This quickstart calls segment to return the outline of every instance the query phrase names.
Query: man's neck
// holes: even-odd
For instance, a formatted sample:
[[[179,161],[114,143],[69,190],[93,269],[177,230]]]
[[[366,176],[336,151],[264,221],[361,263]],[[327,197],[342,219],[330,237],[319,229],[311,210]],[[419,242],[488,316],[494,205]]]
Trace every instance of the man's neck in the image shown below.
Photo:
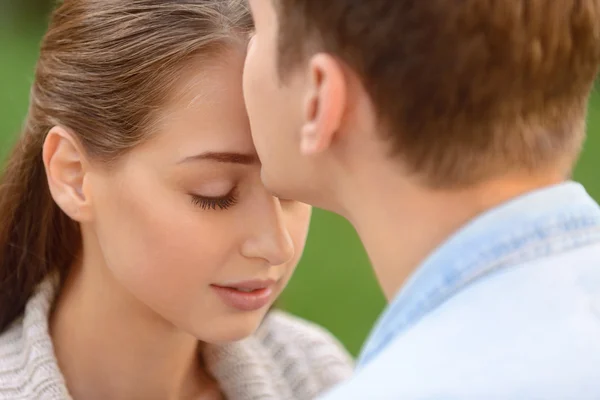
[[[400,289],[406,280],[431,253],[461,227],[477,216],[513,198],[537,189],[558,183],[563,180],[560,173],[547,173],[536,176],[507,176],[468,189],[454,190],[435,190],[426,188],[394,173],[372,164],[370,171],[351,177],[352,181],[343,186],[346,192],[339,197],[344,199],[344,215],[355,227],[366,249],[380,284],[387,299],[391,300]]]

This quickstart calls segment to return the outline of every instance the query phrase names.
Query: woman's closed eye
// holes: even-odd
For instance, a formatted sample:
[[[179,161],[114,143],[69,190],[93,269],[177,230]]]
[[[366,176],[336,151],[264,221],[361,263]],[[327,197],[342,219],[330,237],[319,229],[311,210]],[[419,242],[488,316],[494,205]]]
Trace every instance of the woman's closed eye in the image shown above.
[[[236,204],[238,200],[237,188],[233,188],[230,192],[223,196],[204,196],[196,194],[190,194],[192,203],[196,206],[204,210],[225,210],[230,208]]]

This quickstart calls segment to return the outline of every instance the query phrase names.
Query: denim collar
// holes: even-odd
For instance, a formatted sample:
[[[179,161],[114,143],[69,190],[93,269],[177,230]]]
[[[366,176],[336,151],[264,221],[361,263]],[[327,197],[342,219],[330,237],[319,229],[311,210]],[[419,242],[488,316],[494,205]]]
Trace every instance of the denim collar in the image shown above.
[[[430,255],[413,274],[384,312],[363,349],[358,366],[362,367],[374,358],[396,337],[413,324],[454,295],[482,277],[506,268],[596,242],[600,242],[600,208],[579,183],[566,182],[523,195],[477,217],[462,228]]]

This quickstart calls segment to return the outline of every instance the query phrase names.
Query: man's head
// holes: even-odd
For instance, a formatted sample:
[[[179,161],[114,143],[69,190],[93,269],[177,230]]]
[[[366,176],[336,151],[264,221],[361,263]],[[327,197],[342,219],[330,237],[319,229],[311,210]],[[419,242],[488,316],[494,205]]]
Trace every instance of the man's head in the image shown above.
[[[367,160],[386,161],[427,187],[467,187],[508,173],[535,172],[553,168],[571,169],[583,140],[587,101],[600,61],[600,0],[538,0],[534,1],[428,0],[249,0],[257,28],[247,56],[244,87],[255,143],[263,164],[263,180],[276,194],[324,204],[336,179],[331,172],[351,171],[354,160],[366,160],[360,152],[369,152]]]

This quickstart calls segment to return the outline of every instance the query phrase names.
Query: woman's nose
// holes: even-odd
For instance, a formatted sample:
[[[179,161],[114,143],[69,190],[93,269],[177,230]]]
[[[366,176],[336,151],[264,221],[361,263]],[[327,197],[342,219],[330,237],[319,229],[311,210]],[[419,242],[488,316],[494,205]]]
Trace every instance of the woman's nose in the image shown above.
[[[241,250],[243,255],[248,258],[259,258],[264,260],[270,265],[278,265],[286,263],[293,258],[295,251],[293,242],[289,232],[286,226],[283,211],[280,202],[276,197],[269,196],[265,201],[265,207],[262,207],[262,212],[258,212],[254,214],[252,219],[247,222],[252,225],[248,227],[249,234],[247,238],[244,242]]]

